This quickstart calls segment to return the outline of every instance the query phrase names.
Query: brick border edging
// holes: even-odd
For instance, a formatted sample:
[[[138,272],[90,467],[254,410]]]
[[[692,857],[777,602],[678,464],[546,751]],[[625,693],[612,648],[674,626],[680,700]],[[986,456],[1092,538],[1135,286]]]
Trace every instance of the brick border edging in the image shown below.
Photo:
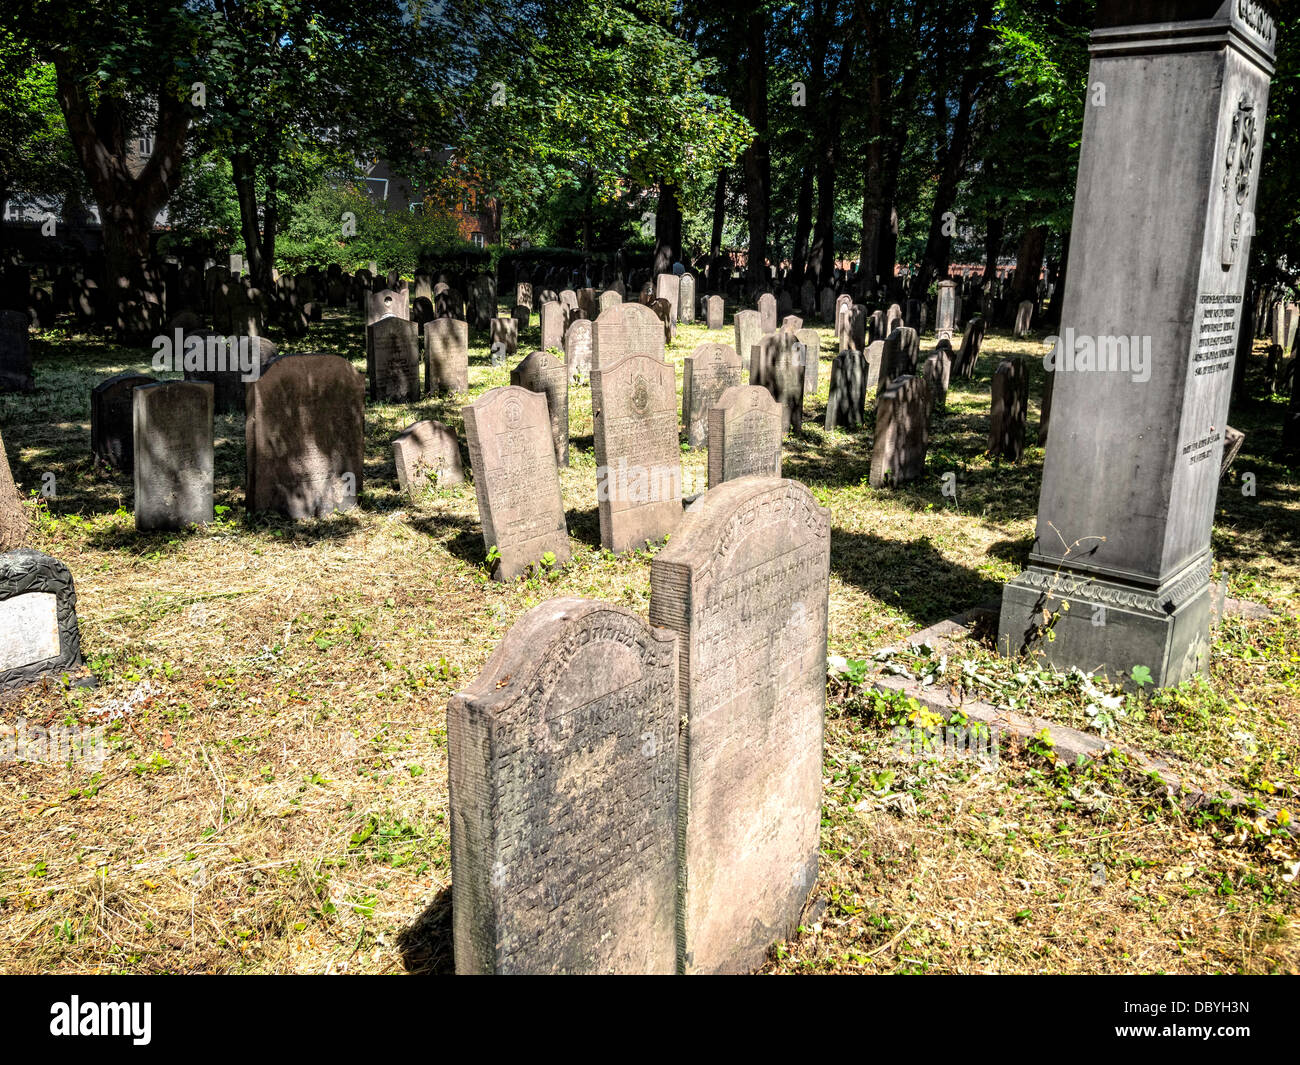
[[[1127,756],[1136,771],[1155,776],[1179,798],[1184,809],[1189,811],[1222,804],[1232,811],[1259,815],[1248,796],[1236,789],[1228,788],[1216,795],[1186,781],[1165,762],[1132,747],[1109,742],[1065,725],[1029,715],[999,709],[981,699],[957,703],[946,689],[922,687],[919,682],[894,675],[875,679],[870,683],[875,690],[883,692],[902,692],[948,721],[959,710],[970,720],[986,725],[992,734],[1023,742],[1046,729],[1053,740],[1054,750],[1074,763],[1080,757],[1095,758],[1112,749]],[[982,605],[929,627],[906,640],[907,646],[923,642],[951,644],[949,637],[967,630],[972,621],[997,610]],[[1268,612],[1257,604],[1228,598],[1223,614],[1231,616],[1259,616]],[[1294,820],[1284,828],[1291,836],[1300,837],[1300,825]],[[1277,808],[1264,810],[1263,817],[1276,826]]]

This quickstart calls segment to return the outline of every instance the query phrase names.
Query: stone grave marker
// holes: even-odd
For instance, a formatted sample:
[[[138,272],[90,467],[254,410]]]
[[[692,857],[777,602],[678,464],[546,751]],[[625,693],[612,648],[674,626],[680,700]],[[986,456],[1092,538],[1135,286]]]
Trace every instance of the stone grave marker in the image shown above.
[[[600,293],[598,303],[597,316],[611,307],[621,305],[623,301],[622,295],[617,291],[613,289],[606,289]]]
[[[592,358],[593,371],[603,365],[611,365],[629,354],[646,354],[662,361],[665,349],[663,323],[648,306],[638,303],[623,303],[601,312],[594,324]]]
[[[884,362],[884,355],[885,343],[881,341],[876,341],[868,345],[865,355],[865,387],[868,392],[878,391],[878,384]]]
[[[796,353],[804,369],[804,396],[815,396],[817,392],[821,341],[820,335],[816,329],[802,328],[795,332],[797,346],[801,345],[803,349],[796,348]]]
[[[758,297],[757,306],[760,331],[764,333],[774,332],[778,329],[777,301],[771,293],[763,293]]]
[[[565,320],[565,308],[560,302],[547,302],[542,305],[539,312],[541,337],[540,344],[543,351],[553,347],[561,347],[563,343]]]
[[[34,390],[34,383],[29,333],[29,317],[25,311],[0,310],[0,392],[30,392]]]
[[[685,324],[693,324],[696,319],[696,280],[694,275],[688,273],[681,276],[679,284],[679,295],[678,320]]]
[[[544,395],[547,401],[549,420],[557,466],[569,466],[569,429],[568,396],[569,376],[567,366],[555,358],[548,351],[535,351],[526,356],[510,373],[510,383]]]
[[[708,413],[708,488],[728,481],[750,476],[779,477],[781,473],[782,438],[782,410],[765,387],[741,384],[726,390]]]
[[[966,380],[973,379],[985,334],[985,319],[980,316],[973,316],[966,326],[956,360],[956,372]]]
[[[396,291],[392,289],[384,289],[377,292],[368,293],[366,297],[366,326],[370,327],[386,316],[390,315],[402,319],[409,319],[409,290],[404,289]]]
[[[721,295],[712,294],[704,297],[704,304],[706,327],[710,329],[719,329],[724,327],[725,315],[725,301]]]
[[[569,562],[571,555],[546,396],[515,385],[488,390],[469,406],[462,408],[485,549],[496,547],[500,557],[492,576],[499,581],[512,581],[551,553],[559,565]]]
[[[32,549],[19,549],[0,555],[0,691],[8,692],[69,673],[78,673],[83,669],[74,583],[67,566],[50,556]]]
[[[136,528],[141,531],[182,529],[191,524],[203,524],[213,520],[214,462],[213,425],[213,385],[207,382],[170,380],[143,385],[133,389],[134,487],[134,512]]]
[[[993,376],[988,453],[993,458],[1019,462],[1023,455],[1027,422],[1029,383],[1027,369],[1023,359],[1015,358],[1001,360]]]
[[[570,596],[538,604],[513,625],[474,683],[448,701],[447,719],[455,965],[458,974],[670,974],[677,970],[678,780],[677,648],[674,634],[650,626],[626,608]]]
[[[1034,308],[1033,302],[1027,300],[1021,302],[1018,307],[1014,328],[1014,337],[1019,338],[1024,338],[1028,336],[1032,324]]]
[[[570,382],[579,381],[585,384],[589,382],[592,367],[593,333],[594,324],[592,320],[580,319],[571,324],[564,337],[564,349]]]
[[[957,287],[955,282],[948,280],[938,282],[936,301],[936,332],[939,338],[947,337],[951,338],[957,327]]]
[[[901,377],[915,374],[918,368],[919,348],[919,337],[915,330],[905,327],[901,327],[894,330],[884,344],[881,366],[877,387],[878,393],[883,391],[893,381]]]
[[[96,460],[111,468],[127,473],[134,472],[134,406],[132,393],[135,388],[154,383],[154,378],[130,372],[123,372],[98,383],[91,391],[91,451]]]
[[[468,390],[468,322],[445,316],[426,323],[424,327],[424,358],[425,390],[432,393],[463,392]]]
[[[900,486],[919,478],[923,474],[927,443],[927,394],[923,379],[914,375],[905,375],[895,379],[877,396],[875,431],[869,477],[870,486],[878,488],[888,485]]]
[[[682,418],[690,448],[699,448],[708,446],[708,424],[709,412],[727,389],[742,384],[743,371],[739,357],[729,345],[707,342],[696,347],[692,354],[685,359],[684,366]]]
[[[746,371],[750,369],[753,349],[759,342],[763,334],[759,312],[748,309],[737,311],[733,318],[733,327],[735,338],[735,349]]]
[[[684,865],[678,883],[679,963],[685,974],[747,972],[761,966],[772,943],[793,933],[817,876],[821,817],[830,537],[830,515],[801,483],[773,478],[751,477],[718,484],[692,506],[676,535],[651,563],[650,621],[677,634],[681,738],[678,849]]]
[[[792,429],[797,433],[802,431],[802,411],[804,392],[804,365],[795,352],[795,338],[789,333],[779,331],[773,334],[765,335],[755,347],[749,370],[749,384],[764,386],[782,409],[782,434]]]
[[[655,297],[667,300],[669,307],[670,317],[666,320],[674,324],[680,320],[680,276],[673,273],[661,273],[656,276],[655,289]]]
[[[367,375],[369,382],[369,394],[372,401],[387,403],[417,402],[421,396],[420,360],[416,322],[389,314],[367,327]]]
[[[463,462],[455,433],[442,422],[430,420],[422,420],[410,426],[395,437],[392,446],[397,479],[401,489],[411,495],[419,493],[432,481],[439,489],[464,483]]]
[[[837,428],[856,428],[862,426],[865,413],[865,403],[867,368],[867,361],[864,353],[853,351],[842,351],[835,359],[832,365],[830,391],[825,418],[825,428],[829,430]]]
[[[492,365],[497,366],[517,353],[518,339],[517,321],[510,317],[493,317],[489,323],[490,346]],[[543,310],[547,305],[543,305]]]

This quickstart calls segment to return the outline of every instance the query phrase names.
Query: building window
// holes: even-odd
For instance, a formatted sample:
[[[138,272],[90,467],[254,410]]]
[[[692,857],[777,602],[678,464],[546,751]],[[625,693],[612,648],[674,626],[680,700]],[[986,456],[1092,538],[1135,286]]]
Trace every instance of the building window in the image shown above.
[[[484,235],[480,232],[476,232],[471,235],[471,241],[474,246],[480,248],[484,246]]]

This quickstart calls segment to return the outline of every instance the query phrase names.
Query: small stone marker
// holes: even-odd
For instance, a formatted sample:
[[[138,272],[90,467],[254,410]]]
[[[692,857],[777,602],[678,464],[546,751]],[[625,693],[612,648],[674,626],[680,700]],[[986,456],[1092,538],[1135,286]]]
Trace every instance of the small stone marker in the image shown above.
[[[409,319],[409,290],[404,289],[397,291],[386,289],[367,294],[366,309],[366,327],[372,326],[386,316],[390,315],[403,319]]]
[[[939,338],[947,337],[951,338],[957,327],[957,287],[955,282],[948,280],[938,282],[936,301],[936,332]]]
[[[561,347],[563,343],[565,316],[565,310],[564,305],[558,302],[547,302],[542,305],[539,312],[541,337],[540,346],[543,351],[553,347]]]
[[[133,389],[154,383],[154,378],[126,371],[100,382],[91,390],[91,449],[95,459],[111,468],[130,474],[134,469],[134,440]]]
[[[597,367],[592,373],[592,398],[599,516],[602,546],[617,553],[638,549],[671,533],[681,519],[681,465],[677,419],[675,374],[672,367],[650,355],[629,355],[614,365]]]
[[[516,622],[472,685],[449,700],[447,717],[455,965],[459,974],[671,974],[677,970],[678,772],[677,642],[672,633],[652,627],[624,607],[571,597],[542,602]]]
[[[708,487],[712,488],[723,482],[751,476],[779,477],[781,472],[782,440],[781,409],[765,387],[742,384],[726,390],[708,413]]]
[[[864,421],[867,368],[867,361],[864,353],[853,351],[842,351],[834,360],[831,373],[830,392],[825,418],[825,428],[829,430],[837,428],[858,428]]]
[[[757,308],[760,322],[759,326],[761,333],[776,332],[778,327],[777,306],[776,298],[770,293],[763,293],[758,297]]]
[[[795,332],[796,344],[802,346],[802,350],[796,347],[796,353],[804,369],[804,396],[816,396],[818,381],[821,337],[817,330],[812,328],[801,328]]]
[[[787,314],[782,320],[779,328],[788,332],[797,333],[804,329],[804,323],[802,318],[792,314]]]
[[[369,394],[372,401],[388,403],[417,402],[421,396],[420,362],[416,322],[390,315],[382,318],[367,327],[367,376],[369,380]]]
[[[558,565],[569,562],[571,555],[546,396],[518,386],[490,389],[469,406],[462,408],[485,549],[497,548],[500,558],[492,577],[502,582],[516,579],[550,552]]]
[[[741,310],[736,312],[733,319],[733,328],[735,336],[735,349],[742,362],[742,367],[749,373],[753,350],[763,335],[759,312],[752,310]]]
[[[1034,308],[1033,302],[1026,300],[1019,303],[1014,329],[1015,338],[1024,338],[1028,336],[1032,323]]]
[[[568,397],[569,374],[566,366],[546,351],[535,351],[526,356],[510,373],[510,383],[544,395],[547,401],[549,419],[557,465],[567,467],[569,463],[569,430]]]
[[[763,337],[755,347],[749,370],[749,382],[766,388],[782,409],[782,432],[802,432],[802,411],[804,392],[804,365],[795,355],[795,338],[789,333],[780,331]]]
[[[869,477],[869,482],[873,489],[889,485],[900,486],[918,478],[923,474],[927,444],[926,389],[923,380],[913,374],[895,378],[879,395],[876,404],[876,421]]]
[[[682,416],[690,448],[699,448],[708,446],[708,426],[709,412],[727,389],[743,383],[743,372],[739,357],[729,345],[707,342],[698,346],[684,361]]]
[[[667,320],[675,325],[680,319],[680,276],[672,273],[661,273],[656,276],[655,297],[667,300],[669,306],[670,316]]]
[[[993,458],[1019,462],[1023,455],[1027,420],[1029,383],[1027,370],[1023,358],[1001,360],[993,376],[988,454]]]
[[[424,324],[425,390],[432,393],[463,392],[468,390],[468,322],[445,316]]]
[[[458,442],[455,433],[440,421],[422,420],[408,427],[393,440],[392,447],[398,483],[402,490],[413,495],[424,489],[431,479],[439,489],[464,483],[463,465]]]
[[[214,463],[213,428],[213,386],[206,382],[172,380],[144,385],[133,389],[134,479],[134,515],[137,530],[182,529],[189,525],[207,523],[213,519]]]
[[[725,302],[723,297],[719,295],[710,295],[705,297],[704,302],[706,325],[707,329],[723,329],[725,317]]]
[[[592,366],[593,334],[594,322],[586,319],[580,319],[570,324],[564,338],[564,348],[569,379],[571,383],[576,380],[585,383],[589,382]]]
[[[293,519],[321,517],[354,506],[363,482],[365,380],[342,356],[298,353],[279,356],[266,367],[258,381],[249,384],[246,401],[245,442],[246,448],[247,508],[250,512],[277,511]]]
[[[679,284],[678,321],[684,324],[693,324],[696,319],[696,281],[694,276],[688,273],[681,276]]]
[[[623,296],[616,290],[612,289],[608,289],[601,292],[598,299],[598,303],[597,316],[609,308],[620,305],[623,301]]]
[[[748,972],[762,964],[773,941],[792,935],[817,876],[821,817],[830,537],[830,515],[798,481],[753,477],[719,484],[693,505],[675,536],[651,563],[650,622],[677,633],[682,750],[678,847],[683,864],[678,881],[679,965],[686,974]]]
[[[74,584],[69,570],[62,562],[35,550],[19,549],[0,555],[0,691],[10,691],[36,683],[45,677],[55,678],[65,673],[83,670]]]

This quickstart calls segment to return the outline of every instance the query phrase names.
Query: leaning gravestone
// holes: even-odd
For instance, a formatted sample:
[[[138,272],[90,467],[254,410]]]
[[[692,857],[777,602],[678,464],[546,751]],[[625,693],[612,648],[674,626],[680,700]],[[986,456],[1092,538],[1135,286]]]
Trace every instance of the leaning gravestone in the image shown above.
[[[416,323],[390,314],[367,327],[366,343],[369,392],[372,401],[388,403],[417,402],[421,394],[420,361]]]
[[[868,391],[877,390],[880,377],[884,363],[885,341],[877,341],[868,345],[864,356],[865,362],[865,387]]]
[[[408,427],[393,440],[392,447],[398,483],[402,490],[413,495],[419,492],[432,480],[437,487],[444,488],[464,483],[463,466],[458,442],[455,433],[440,421],[422,420]]]
[[[761,332],[767,333],[776,331],[778,327],[777,300],[771,293],[764,293],[759,296],[757,303],[757,309],[759,316],[759,327]]]
[[[742,384],[742,369],[739,357],[729,345],[707,342],[698,346],[684,361],[682,416],[690,448],[699,448],[708,446],[708,419],[710,410],[728,388]]]
[[[66,673],[76,673],[83,669],[74,583],[69,570],[62,562],[35,550],[20,549],[0,555],[0,691],[10,691],[36,683],[47,677],[55,679]]]
[[[566,366],[546,351],[534,351],[527,356],[510,372],[510,383],[544,395],[547,401],[549,418],[557,465],[567,467],[569,463],[569,428],[568,397],[569,375]]]
[[[752,476],[713,487],[691,507],[672,541],[652,560],[650,621],[677,633],[681,722],[678,909],[679,967],[686,974],[748,972],[762,964],[772,943],[793,933],[817,876],[821,817],[830,537],[830,515],[801,483]]]
[[[875,431],[868,483],[874,488],[890,485],[899,486],[918,479],[923,474],[927,443],[927,393],[923,379],[912,374],[894,379],[877,397]]]
[[[707,329],[723,329],[725,317],[725,302],[723,297],[715,294],[704,297],[704,305],[706,325]]]
[[[918,368],[917,364],[919,356],[919,337],[915,330],[905,327],[901,327],[894,330],[884,344],[881,367],[877,385],[878,392],[883,391],[893,381],[901,377],[915,374]]]
[[[342,356],[298,353],[279,356],[266,367],[258,381],[249,384],[246,396],[246,499],[249,512],[276,511],[294,519],[321,517],[354,506],[363,482],[365,380]]]
[[[985,319],[978,315],[971,318],[966,327],[956,359],[955,371],[963,378],[969,380],[973,378],[985,335]]]
[[[829,396],[824,423],[827,430],[838,428],[855,428],[862,425],[864,421],[867,368],[866,358],[863,353],[854,351],[842,351],[835,359],[832,366]]]
[[[490,390],[462,409],[486,551],[495,546],[500,556],[493,577],[501,581],[514,580],[551,553],[558,565],[569,562],[571,555],[546,396],[514,385]]]
[[[463,392],[468,390],[468,323],[454,318],[439,318],[424,325],[424,337],[425,389],[430,393]]]
[[[652,356],[662,361],[665,348],[663,323],[650,307],[640,303],[623,303],[601,312],[594,324],[593,333],[592,364],[593,371],[603,366],[609,366],[632,354]]]
[[[571,324],[565,334],[564,341],[565,359],[570,382],[576,381],[589,382],[592,365],[593,333],[594,324],[592,320],[580,319]]]
[[[455,969],[461,974],[671,974],[677,970],[678,788],[677,642],[671,633],[652,627],[625,608],[579,598],[558,598],[536,606],[515,623],[472,685],[449,700],[447,716]]]
[[[712,488],[724,482],[750,476],[779,477],[781,473],[782,440],[781,409],[765,387],[749,385],[738,385],[725,391],[708,413],[708,487]]]
[[[34,383],[29,335],[29,318],[25,311],[0,310],[0,391],[30,392],[34,390]]]
[[[601,365],[592,373],[592,398],[599,520],[602,547],[617,553],[640,548],[671,533],[681,519],[681,460],[677,422],[675,374],[671,366],[650,355],[630,355],[611,366]]]
[[[1100,372],[1057,366],[1038,514],[1038,536],[1026,570],[1005,587],[998,643],[1009,654],[1035,644],[1051,667],[1101,670],[1113,679],[1130,679],[1137,667],[1155,688],[1179,684],[1208,667],[1211,598],[1211,537],[1246,281],[1277,27],[1270,8],[1253,0],[1173,5],[1099,0],[1088,85],[1105,84],[1108,107],[1086,107],[1061,332],[1079,338],[1148,337],[1159,356],[1144,366]],[[1058,595],[1070,599],[1047,640],[1040,640],[1044,603]],[[1115,470],[1138,471],[1147,490],[1136,501],[1133,477],[1115,476]]]
[[[796,355],[794,335],[782,331],[763,336],[755,347],[749,370],[749,384],[765,387],[782,409],[782,433],[793,430],[797,433],[802,431],[802,413],[804,393],[804,365]]]
[[[750,371],[752,350],[760,341],[763,335],[760,312],[752,310],[740,310],[733,316],[733,328],[735,336],[735,349],[746,371]]]
[[[1027,421],[1029,382],[1027,370],[1023,359],[1005,359],[999,365],[993,376],[988,453],[993,458],[1019,462],[1023,455]]]
[[[96,460],[111,468],[127,473],[134,472],[133,389],[154,383],[154,378],[129,372],[124,372],[100,382],[91,390],[91,451]]]
[[[696,317],[696,284],[695,277],[690,274],[683,274],[680,279],[679,286],[679,293],[678,320],[685,324],[694,324]]]
[[[136,528],[141,531],[184,529],[187,525],[209,523],[213,517],[214,466],[213,423],[213,385],[206,382],[170,381],[146,384],[133,389],[134,481],[134,511]]]

